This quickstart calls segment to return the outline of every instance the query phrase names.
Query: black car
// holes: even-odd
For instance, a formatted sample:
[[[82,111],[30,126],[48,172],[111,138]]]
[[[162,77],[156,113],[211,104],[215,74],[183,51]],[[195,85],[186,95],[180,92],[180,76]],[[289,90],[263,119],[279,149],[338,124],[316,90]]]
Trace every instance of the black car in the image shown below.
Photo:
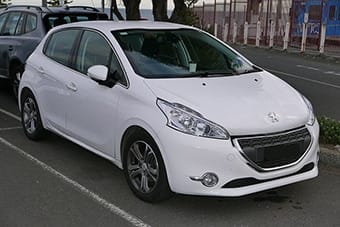
[[[82,6],[50,7],[31,6],[31,5],[18,6],[14,5],[1,10],[0,11],[0,78],[9,79],[13,87],[14,96],[17,96],[17,92],[20,79],[24,69],[24,65],[26,60],[49,30],[54,27],[63,24],[82,21],[97,20],[107,20],[108,16],[97,9],[92,7]]]

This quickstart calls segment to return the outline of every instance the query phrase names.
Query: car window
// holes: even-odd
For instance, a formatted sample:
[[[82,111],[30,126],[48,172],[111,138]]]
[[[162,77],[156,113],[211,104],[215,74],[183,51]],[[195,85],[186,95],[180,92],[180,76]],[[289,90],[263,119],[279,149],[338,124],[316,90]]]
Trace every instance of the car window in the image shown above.
[[[68,66],[71,56],[74,43],[75,44],[78,34],[79,34],[79,30],[64,30],[55,33],[51,36],[47,44],[44,49],[44,53],[49,57],[62,64]]]
[[[102,65],[109,66],[109,62],[112,51],[110,46],[106,40],[99,34],[95,32],[89,31],[85,31],[83,35],[79,46],[79,50],[76,58],[76,62],[75,69],[82,73],[87,74],[88,68],[94,65]]]
[[[1,15],[0,16],[0,34],[2,30],[2,29],[7,17],[8,13],[6,13]]]
[[[49,30],[54,27],[64,24],[70,23],[83,21],[102,20],[106,20],[107,18],[108,17],[104,14],[98,14],[100,15],[94,14],[86,14],[79,13],[81,14],[49,14],[45,16],[43,20],[45,25],[46,29]]]
[[[31,32],[32,31],[36,29],[37,25],[37,19],[36,15],[30,14],[27,15],[27,16],[25,28],[25,33]]]
[[[115,78],[115,79],[120,81],[120,83],[126,86],[127,86],[127,81],[124,75],[123,71],[119,62],[115,54],[112,54],[112,57],[110,66],[109,75],[111,78]]]
[[[24,15],[23,13],[19,20],[16,27],[15,34],[15,35],[19,35],[23,34],[24,19]]]
[[[6,23],[3,31],[3,35],[14,35],[15,33],[18,22],[21,16],[21,13],[19,12],[13,12],[9,13],[9,16]]]

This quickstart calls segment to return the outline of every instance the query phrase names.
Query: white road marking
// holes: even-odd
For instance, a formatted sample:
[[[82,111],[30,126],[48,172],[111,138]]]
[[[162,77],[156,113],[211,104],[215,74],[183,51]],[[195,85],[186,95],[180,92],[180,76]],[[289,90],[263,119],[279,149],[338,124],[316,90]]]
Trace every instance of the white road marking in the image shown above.
[[[43,162],[34,157],[18,147],[12,144],[0,136],[0,142],[10,148],[38,166],[39,166],[46,171],[67,183],[73,188],[79,191],[93,200],[103,207],[107,209],[114,214],[124,219],[130,223],[134,226],[139,227],[148,227],[151,225],[146,224],[140,219],[130,214],[124,210],[114,204],[109,202],[95,193],[91,191],[77,182],[69,178]],[[0,108],[0,112],[4,113],[13,118],[20,121],[19,117]]]
[[[308,66],[302,65],[295,65],[298,67],[307,69],[316,71],[320,71],[320,69]]]
[[[340,86],[338,85],[331,84],[329,83],[316,80],[310,79],[303,77],[299,76],[289,73],[287,73],[280,71],[269,69],[267,68],[266,70],[270,72],[276,73],[291,77],[307,81],[323,85],[331,87],[338,89],[340,89]]]
[[[340,73],[339,73],[332,71],[327,71],[323,73],[328,74],[339,76],[340,76]]]
[[[4,128],[0,128],[0,131],[7,131],[11,130],[22,129],[22,127],[20,126],[16,126],[18,127],[10,127]]]
[[[1,112],[17,120],[21,122],[21,118],[20,117],[9,112],[3,109],[0,109],[0,113]]]

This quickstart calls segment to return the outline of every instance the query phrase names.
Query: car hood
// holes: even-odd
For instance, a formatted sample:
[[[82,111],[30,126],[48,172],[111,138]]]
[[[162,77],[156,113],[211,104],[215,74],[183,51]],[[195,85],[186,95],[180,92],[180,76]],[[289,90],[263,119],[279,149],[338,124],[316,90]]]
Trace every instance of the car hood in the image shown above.
[[[257,73],[245,74],[237,76],[223,77],[189,78],[163,79],[145,79],[146,84],[158,98],[174,103],[179,103],[188,107],[202,114],[205,118],[222,126],[233,136],[240,135],[249,135],[278,132],[302,126],[308,121],[309,111],[302,97],[296,90],[280,79],[267,72],[263,71]]]

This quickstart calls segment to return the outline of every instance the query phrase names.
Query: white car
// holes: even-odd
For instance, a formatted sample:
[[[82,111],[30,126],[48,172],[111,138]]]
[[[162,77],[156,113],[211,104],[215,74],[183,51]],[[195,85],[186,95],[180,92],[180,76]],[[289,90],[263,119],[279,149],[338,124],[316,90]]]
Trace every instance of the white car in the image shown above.
[[[169,198],[173,192],[184,194],[214,196],[240,196],[285,185],[316,177],[318,173],[319,126],[310,103],[306,98],[285,82],[253,64],[227,45],[207,33],[196,28],[176,24],[152,22],[124,22],[97,21],[67,24],[52,29],[29,58],[20,84],[19,97],[23,128],[28,138],[35,140],[40,139],[46,130],[56,133],[111,161],[123,170],[129,186],[136,196],[145,201],[154,202]]]

